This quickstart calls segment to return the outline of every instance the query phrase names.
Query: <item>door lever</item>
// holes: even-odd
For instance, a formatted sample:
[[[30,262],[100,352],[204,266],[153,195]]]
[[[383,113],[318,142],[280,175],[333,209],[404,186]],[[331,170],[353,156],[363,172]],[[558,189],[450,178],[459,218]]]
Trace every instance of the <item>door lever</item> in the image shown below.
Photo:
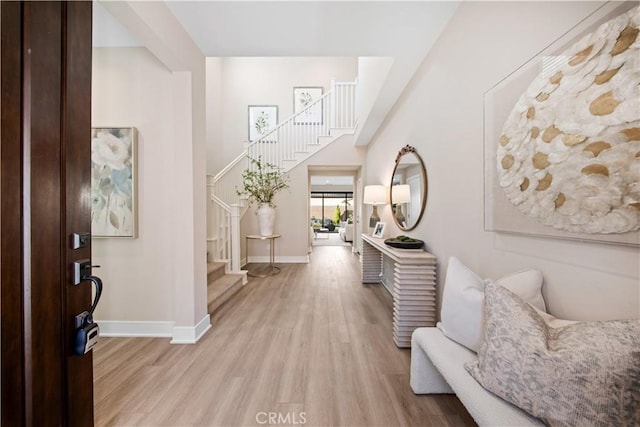
[[[73,284],[76,285],[80,284],[84,280],[89,280],[84,278],[86,276],[91,276],[91,268],[99,268],[99,265],[91,265],[91,260],[87,259],[84,259],[73,262]]]
[[[100,266],[92,265],[90,259],[84,259],[73,262],[73,284],[78,285],[84,281],[88,281],[92,282],[96,289],[92,304],[88,311],[84,311],[75,317],[76,327],[76,331],[74,347],[75,354],[80,355],[88,353],[98,341],[99,333],[99,325],[93,321],[93,313],[100,299],[102,292],[103,284],[101,279],[91,274],[91,269]]]
[[[96,289],[95,297],[88,314],[92,315],[101,296],[103,285],[102,280],[98,277],[91,274],[91,269],[101,267],[98,265],[91,265],[91,261],[88,259],[84,259],[73,262],[73,285],[79,285],[83,281],[89,281],[93,283]]]
[[[92,316],[94,311],[101,296],[103,285],[101,279],[95,276],[90,275],[86,275],[81,279],[91,281],[95,285],[96,291],[94,299],[92,304],[89,310],[90,315]]]

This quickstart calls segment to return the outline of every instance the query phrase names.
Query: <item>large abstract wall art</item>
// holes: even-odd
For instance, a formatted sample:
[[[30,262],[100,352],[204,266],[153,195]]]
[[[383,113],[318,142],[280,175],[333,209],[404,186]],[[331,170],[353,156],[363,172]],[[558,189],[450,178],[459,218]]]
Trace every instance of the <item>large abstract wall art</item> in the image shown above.
[[[630,233],[640,229],[640,8],[636,7],[601,24],[558,53],[542,57],[537,75],[520,96],[504,122],[493,150],[496,183],[508,200],[520,213],[545,226],[576,235],[601,235]],[[612,240],[621,243],[638,244],[632,235]]]

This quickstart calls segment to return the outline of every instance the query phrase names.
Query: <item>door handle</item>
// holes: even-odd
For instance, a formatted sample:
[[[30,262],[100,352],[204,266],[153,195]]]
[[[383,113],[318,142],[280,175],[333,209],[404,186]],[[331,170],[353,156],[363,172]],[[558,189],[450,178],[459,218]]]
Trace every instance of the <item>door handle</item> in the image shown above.
[[[84,281],[86,276],[91,276],[91,268],[99,268],[99,265],[91,265],[91,261],[88,259],[84,259],[73,262],[73,268],[72,275],[73,285],[77,285]]]
[[[91,269],[99,267],[95,265],[92,266],[90,260],[86,259],[74,262],[73,267],[73,281],[74,285],[78,285],[84,281],[90,281],[95,287],[96,291],[90,309],[81,313],[75,317],[76,334],[74,348],[75,354],[80,355],[88,353],[97,342],[99,335],[99,326],[93,320],[93,313],[98,303],[102,293],[103,284],[100,278],[91,274]]]
[[[91,269],[101,267],[98,265],[91,265],[91,261],[88,259],[84,259],[73,262],[73,284],[78,285],[84,281],[88,281],[92,282],[96,289],[96,293],[89,312],[92,315],[102,294],[103,283],[99,277],[91,274]]]
[[[94,285],[96,289],[96,293],[92,304],[88,312],[92,315],[94,311],[101,296],[103,285],[101,279],[96,276],[91,275],[83,276],[83,280],[91,281]]]

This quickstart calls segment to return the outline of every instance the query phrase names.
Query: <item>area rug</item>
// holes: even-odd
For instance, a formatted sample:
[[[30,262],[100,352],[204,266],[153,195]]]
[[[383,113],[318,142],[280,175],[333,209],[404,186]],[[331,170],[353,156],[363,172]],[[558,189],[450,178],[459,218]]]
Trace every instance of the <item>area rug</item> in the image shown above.
[[[317,238],[313,239],[313,246],[351,246],[351,242],[346,242],[341,239],[338,233],[318,233]]]

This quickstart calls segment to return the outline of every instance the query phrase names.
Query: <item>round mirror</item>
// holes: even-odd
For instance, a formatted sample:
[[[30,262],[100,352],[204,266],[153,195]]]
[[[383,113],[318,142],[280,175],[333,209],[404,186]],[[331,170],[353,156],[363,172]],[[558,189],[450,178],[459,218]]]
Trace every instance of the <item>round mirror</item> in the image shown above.
[[[428,190],[428,184],[426,170],[423,162],[421,158],[417,153],[414,147],[407,145],[399,151],[396,159],[390,186],[390,201],[392,208],[394,221],[399,228],[404,231],[408,231],[414,229],[420,221],[425,209]]]

